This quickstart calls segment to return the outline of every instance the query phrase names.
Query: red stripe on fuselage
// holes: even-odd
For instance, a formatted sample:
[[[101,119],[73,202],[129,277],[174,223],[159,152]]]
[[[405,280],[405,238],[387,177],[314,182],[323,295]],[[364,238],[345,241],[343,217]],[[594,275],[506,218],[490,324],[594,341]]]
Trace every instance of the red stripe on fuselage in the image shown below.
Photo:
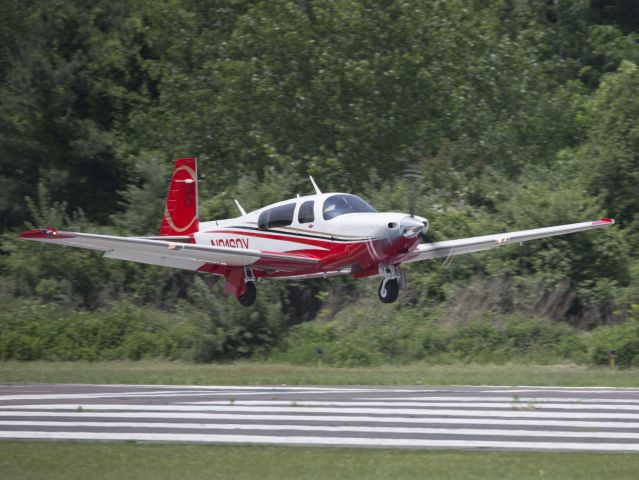
[[[294,233],[283,233],[279,234],[258,232],[250,230],[229,230],[216,230],[203,232],[209,234],[228,234],[249,236],[284,241],[286,241],[330,249],[334,245],[348,243],[360,243],[364,240],[355,240],[351,241],[347,240],[343,240],[337,241],[329,239],[323,240],[299,236]]]
[[[208,231],[205,233],[216,234],[225,234],[254,237],[300,244],[319,248],[314,249],[298,248],[281,252],[264,252],[267,253],[276,253],[297,254],[314,258],[320,259],[323,265],[328,260],[332,264],[336,259],[341,258],[347,261],[346,255],[354,249],[358,249],[366,244],[367,241],[337,241],[314,239],[302,237],[292,234],[280,234],[241,230],[220,230]],[[321,267],[318,271],[322,271]],[[347,262],[346,265],[351,265]],[[261,261],[262,264],[266,262]]]
[[[319,264],[312,267],[292,264],[290,262],[261,259],[251,265],[254,269],[277,270],[279,264],[284,271],[264,272],[263,276],[285,276],[294,274],[307,274],[328,271],[357,265],[362,269],[369,269],[383,263],[398,263],[420,243],[417,239],[406,239],[401,237],[393,241],[382,239],[375,239],[347,241],[336,241],[307,238],[291,234],[267,233],[237,229],[225,229],[204,232],[210,234],[227,234],[253,237],[297,243],[323,249],[302,248],[273,253],[297,254],[301,256],[316,258],[320,260]],[[212,273],[216,273],[217,268],[203,267],[200,271],[208,271]]]

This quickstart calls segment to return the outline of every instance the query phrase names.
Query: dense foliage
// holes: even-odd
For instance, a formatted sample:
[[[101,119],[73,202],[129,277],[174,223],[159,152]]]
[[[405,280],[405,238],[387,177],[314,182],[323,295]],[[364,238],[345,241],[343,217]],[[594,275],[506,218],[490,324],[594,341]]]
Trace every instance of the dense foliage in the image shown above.
[[[0,301],[0,356],[4,358],[99,359],[159,356],[207,361],[268,354],[302,362],[320,345],[340,365],[424,358],[478,360],[519,358],[604,362],[609,348],[617,348],[625,364],[639,363],[639,332],[636,326],[639,297],[639,3],[629,1],[589,0],[346,0],[335,2],[312,0],[114,0],[106,3],[77,0],[0,0]],[[579,221],[606,215],[618,219],[614,228],[456,258],[450,265],[434,262],[409,267],[409,288],[395,306],[378,306],[372,282],[341,279],[303,283],[261,282],[257,306],[246,311],[221,294],[221,281],[189,273],[102,259],[94,253],[16,242],[14,233],[32,226],[56,226],[123,234],[157,234],[172,159],[188,154],[200,157],[202,216],[208,219],[234,216],[234,196],[248,209],[311,190],[305,175],[313,174],[324,190],[352,191],[365,197],[380,210],[407,210],[411,203],[431,222],[431,238],[442,239]],[[410,184],[401,174],[408,167],[420,169],[422,178]]]

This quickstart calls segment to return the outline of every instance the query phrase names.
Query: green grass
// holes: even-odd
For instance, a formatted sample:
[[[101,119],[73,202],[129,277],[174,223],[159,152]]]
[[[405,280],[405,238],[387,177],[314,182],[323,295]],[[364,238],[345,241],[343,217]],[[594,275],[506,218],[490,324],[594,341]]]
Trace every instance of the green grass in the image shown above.
[[[69,479],[134,479],[138,480],[181,479],[197,480],[234,479],[328,479],[451,479],[498,479],[502,480],[549,479],[636,479],[639,471],[639,455],[626,454],[506,452],[469,452],[282,447],[133,444],[101,443],[0,442],[0,471],[3,479]]]
[[[0,442],[0,478],[5,479],[173,479],[302,479],[406,479],[410,478],[447,479],[585,479],[594,478],[635,479],[639,470],[639,455],[627,454],[525,452],[476,452],[245,446],[170,445],[124,443]],[[433,365],[421,364],[348,369],[303,367],[279,364],[242,363],[205,365],[174,363],[162,361],[70,363],[30,362],[0,362],[0,382],[82,383],[109,383],[254,385],[263,384],[335,384],[428,385],[449,384],[613,386],[639,386],[639,370],[615,370],[568,365],[542,366],[507,365]]]
[[[106,362],[0,362],[0,382],[39,383],[103,383],[136,384],[267,385],[287,384],[292,385],[312,384],[320,385],[535,385],[639,387],[639,369],[620,370],[572,365],[480,365],[476,364],[430,365],[424,363],[401,366],[390,366],[350,368],[311,367],[282,364],[241,362],[226,364],[195,364],[148,360],[138,362],[128,361]]]

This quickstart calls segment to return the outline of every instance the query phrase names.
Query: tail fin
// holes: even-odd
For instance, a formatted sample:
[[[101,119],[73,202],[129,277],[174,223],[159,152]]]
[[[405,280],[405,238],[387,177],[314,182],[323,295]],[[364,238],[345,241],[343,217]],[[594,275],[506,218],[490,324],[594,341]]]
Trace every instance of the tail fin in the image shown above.
[[[160,231],[160,236],[188,235],[199,230],[198,209],[197,168],[197,158],[182,158],[176,160]]]

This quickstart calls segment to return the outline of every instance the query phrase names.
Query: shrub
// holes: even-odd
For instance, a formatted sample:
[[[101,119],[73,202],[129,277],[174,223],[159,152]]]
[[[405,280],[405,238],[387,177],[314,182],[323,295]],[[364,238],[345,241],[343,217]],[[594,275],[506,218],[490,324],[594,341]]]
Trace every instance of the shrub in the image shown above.
[[[601,327],[593,331],[590,335],[589,341],[590,361],[597,365],[604,365],[608,364],[611,350],[617,350],[617,361],[620,366],[629,366],[639,363],[639,320],[633,319],[619,325]]]
[[[326,356],[327,361],[332,365],[339,367],[358,367],[369,366],[378,362],[376,356],[366,344],[360,344],[350,339],[336,343],[333,349],[329,349]]]

